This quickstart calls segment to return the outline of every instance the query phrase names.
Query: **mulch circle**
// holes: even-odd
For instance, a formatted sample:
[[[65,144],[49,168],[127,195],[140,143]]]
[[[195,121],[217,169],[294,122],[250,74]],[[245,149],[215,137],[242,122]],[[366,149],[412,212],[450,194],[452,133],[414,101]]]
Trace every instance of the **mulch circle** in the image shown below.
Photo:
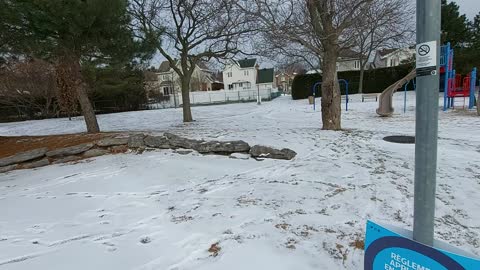
[[[388,136],[383,138],[383,140],[387,141],[387,142],[403,144],[415,144],[415,137],[413,136],[404,136],[398,135],[396,136]]]

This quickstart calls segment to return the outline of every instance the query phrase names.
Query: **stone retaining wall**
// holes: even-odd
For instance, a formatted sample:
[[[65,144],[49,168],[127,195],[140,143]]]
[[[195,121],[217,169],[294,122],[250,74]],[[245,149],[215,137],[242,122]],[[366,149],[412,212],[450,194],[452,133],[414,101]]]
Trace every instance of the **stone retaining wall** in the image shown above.
[[[0,159],[0,173],[6,172],[17,169],[30,169],[49,165],[75,161],[110,154],[124,153],[130,150],[141,153],[147,149],[190,149],[202,154],[209,154],[228,155],[235,158],[248,155],[256,159],[262,159],[267,158],[289,160],[293,159],[296,155],[295,151],[288,149],[275,149],[270,147],[257,145],[251,147],[249,144],[243,141],[213,141],[195,140],[182,137],[169,133],[165,133],[164,135],[156,136],[141,134],[132,134],[124,136],[108,137],[92,143],[86,143],[68,147],[51,150],[44,148],[18,153],[14,155]]]

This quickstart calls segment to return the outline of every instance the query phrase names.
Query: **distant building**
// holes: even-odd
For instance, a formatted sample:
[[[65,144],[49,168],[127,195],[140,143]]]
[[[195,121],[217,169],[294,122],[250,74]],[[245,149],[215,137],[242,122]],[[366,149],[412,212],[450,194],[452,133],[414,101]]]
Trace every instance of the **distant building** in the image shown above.
[[[337,60],[337,70],[338,72],[360,70],[361,68],[361,63],[360,58],[361,54],[352,50],[348,49],[345,49],[340,51],[339,56]],[[364,56],[365,60],[366,56]]]
[[[181,84],[180,79],[177,73],[170,67],[170,63],[167,61],[165,61],[160,64],[159,69],[155,71],[156,76],[157,75],[159,90],[165,96],[173,94],[175,90],[175,92],[179,92],[181,88]],[[199,63],[196,67],[192,75],[190,86],[190,91],[212,91],[212,86],[215,82],[214,76],[214,72],[208,69],[208,67],[203,63]]]
[[[223,71],[223,77],[224,85],[226,90],[247,90],[254,89],[256,84],[257,68],[258,70],[259,66],[256,59],[245,59],[241,60],[232,60],[228,62]]]
[[[360,70],[361,68],[361,61],[360,56],[362,55],[358,52],[354,51],[350,49],[344,49],[342,50],[341,50],[337,59],[336,67],[337,71],[337,72],[352,71]],[[318,68],[307,71],[307,74],[314,74],[318,73],[321,74],[322,72],[321,68]],[[365,61],[367,56],[363,56],[365,60],[363,61]]]
[[[375,69],[378,68],[394,67],[399,65],[403,62],[408,61],[415,58],[415,50],[414,46],[406,48],[397,48],[377,50],[375,56],[374,60],[372,63],[371,67]]]

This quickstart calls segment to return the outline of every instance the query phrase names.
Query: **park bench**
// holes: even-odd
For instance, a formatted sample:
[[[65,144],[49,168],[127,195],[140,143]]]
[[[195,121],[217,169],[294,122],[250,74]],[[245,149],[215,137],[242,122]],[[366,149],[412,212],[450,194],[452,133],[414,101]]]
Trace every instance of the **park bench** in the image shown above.
[[[368,99],[372,100],[375,99],[375,101],[378,101],[378,94],[362,94],[362,102],[366,101],[364,100],[370,100]]]

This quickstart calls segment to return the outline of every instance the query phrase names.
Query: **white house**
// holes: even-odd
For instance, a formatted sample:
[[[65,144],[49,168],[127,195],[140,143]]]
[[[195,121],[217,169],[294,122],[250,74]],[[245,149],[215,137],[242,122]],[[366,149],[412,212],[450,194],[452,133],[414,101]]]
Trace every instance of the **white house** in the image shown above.
[[[372,68],[381,68],[392,67],[400,65],[402,62],[407,61],[414,58],[415,54],[415,49],[413,46],[406,48],[401,48],[387,49],[377,50],[374,60],[372,64]]]
[[[337,60],[337,70],[338,72],[360,70],[361,68],[360,53],[354,51],[349,49],[345,49],[341,51],[340,50],[339,56]]]
[[[170,67],[170,63],[167,61],[163,61],[156,72],[158,80],[159,89],[161,93],[166,96],[173,94],[175,92],[180,92],[181,87],[181,83],[178,74]],[[190,86],[190,91],[212,91],[212,85],[215,81],[214,76],[214,72],[208,69],[205,64],[201,63],[196,66],[196,67],[192,75]]]
[[[257,69],[260,67],[257,63],[257,59],[245,59],[241,60],[232,60],[228,62],[223,71],[223,79],[224,85],[226,90],[246,90],[255,89],[257,77]]]
[[[361,68],[360,53],[354,51],[349,49],[343,49],[345,50],[341,50],[337,59],[336,67],[338,72],[360,70]],[[322,73],[321,69],[315,69],[307,71],[307,75],[308,74]]]

